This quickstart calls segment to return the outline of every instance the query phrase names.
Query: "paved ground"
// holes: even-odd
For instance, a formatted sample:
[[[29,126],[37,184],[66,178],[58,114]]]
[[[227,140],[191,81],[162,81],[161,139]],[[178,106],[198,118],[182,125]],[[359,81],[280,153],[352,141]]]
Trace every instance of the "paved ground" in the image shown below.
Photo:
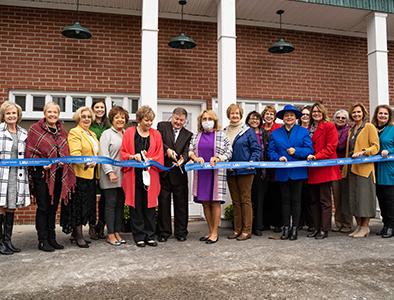
[[[0,256],[0,270],[1,274],[0,299],[218,299],[394,299],[394,239],[383,239],[374,234],[381,228],[381,220],[374,219],[371,223],[371,237],[362,239],[349,238],[344,233],[330,233],[329,238],[321,241],[306,238],[307,231],[301,231],[298,241],[286,241],[267,239],[275,233],[265,231],[262,237],[256,237],[244,242],[230,240],[226,238],[232,231],[228,228],[219,229],[220,239],[216,244],[208,245],[197,240],[206,233],[206,222],[192,222],[187,242],[180,243],[173,238],[155,248],[137,248],[131,240],[131,233],[123,234],[129,243],[118,247],[111,246],[103,240],[93,242],[89,249],[81,249],[69,242],[68,237],[59,231],[57,239],[67,247],[63,250],[48,254],[37,249],[36,233],[32,225],[15,226],[13,243],[23,249],[21,253],[8,256]]]

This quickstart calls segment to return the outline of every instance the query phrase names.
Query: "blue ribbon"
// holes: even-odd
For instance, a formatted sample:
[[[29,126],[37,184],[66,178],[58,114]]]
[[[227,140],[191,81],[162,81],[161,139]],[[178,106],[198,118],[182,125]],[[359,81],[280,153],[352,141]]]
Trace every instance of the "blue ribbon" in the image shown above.
[[[354,159],[352,158],[344,158],[323,160],[313,161],[301,161],[279,162],[278,161],[272,162],[268,161],[258,162],[220,162],[213,168],[210,163],[204,163],[202,167],[199,163],[189,164],[185,165],[185,170],[188,171],[194,170],[215,169],[237,169],[254,167],[255,168],[286,168],[309,167],[321,167],[339,165],[351,164],[366,163],[377,162],[394,161],[394,154],[390,154],[387,158],[383,158],[379,155],[374,156],[362,157]]]
[[[204,163],[202,167],[199,163],[187,164],[185,166],[185,171],[211,169],[233,169],[248,168],[252,167],[257,168],[286,168],[309,167],[320,167],[338,165],[378,162],[394,161],[394,154],[390,154],[387,158],[382,158],[380,155],[356,158],[344,158],[324,160],[312,161],[268,162],[220,162],[213,168],[210,163]],[[95,162],[101,164],[107,164],[119,167],[126,167],[145,168],[154,166],[164,171],[169,170],[175,166],[170,167],[166,167],[155,161],[151,160],[147,162],[138,162],[133,160],[121,161],[114,160],[107,157],[97,156],[70,156],[68,157],[61,157],[53,159],[36,159],[32,158],[28,159],[8,159],[0,160],[0,167],[12,167],[45,166],[51,164],[56,164],[60,162],[65,163],[88,163]]]

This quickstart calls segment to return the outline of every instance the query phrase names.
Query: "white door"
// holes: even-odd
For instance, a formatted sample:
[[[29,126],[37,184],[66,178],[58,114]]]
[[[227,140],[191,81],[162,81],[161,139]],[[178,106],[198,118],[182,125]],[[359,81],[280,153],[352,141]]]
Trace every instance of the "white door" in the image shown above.
[[[186,109],[188,113],[188,116],[185,125],[185,127],[193,133],[197,131],[197,118],[201,111],[207,107],[205,102],[183,100],[171,101],[159,100],[158,105],[157,122],[164,121],[170,121],[174,108],[180,106]],[[193,172],[188,172],[189,192],[189,217],[202,217],[202,205],[193,202],[191,191],[192,193]],[[171,215],[174,215],[172,206],[171,211]],[[187,102],[187,105],[181,102]]]

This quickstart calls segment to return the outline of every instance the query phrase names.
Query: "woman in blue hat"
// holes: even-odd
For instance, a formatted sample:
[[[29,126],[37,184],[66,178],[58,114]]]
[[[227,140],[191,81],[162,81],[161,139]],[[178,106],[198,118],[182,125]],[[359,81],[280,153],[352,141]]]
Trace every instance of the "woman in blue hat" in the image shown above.
[[[282,110],[277,113],[277,117],[284,121],[284,127],[278,129],[272,132],[268,150],[268,154],[272,162],[273,161],[287,162],[305,160],[307,157],[314,152],[311,138],[307,129],[295,124],[297,119],[303,114],[292,105],[287,105]],[[279,168],[275,170],[275,180],[280,182],[282,201],[282,211],[284,228],[281,239],[285,239],[296,240],[301,208],[300,202],[302,187],[304,180],[308,178],[308,172],[306,167],[299,167],[295,168]],[[292,226],[290,230],[290,218],[292,218]]]

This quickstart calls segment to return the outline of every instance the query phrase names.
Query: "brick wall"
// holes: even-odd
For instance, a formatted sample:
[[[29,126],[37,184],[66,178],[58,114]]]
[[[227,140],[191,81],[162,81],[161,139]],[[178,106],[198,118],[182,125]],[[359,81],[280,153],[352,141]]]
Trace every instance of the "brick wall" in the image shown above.
[[[92,32],[93,38],[86,40],[74,40],[61,36],[61,29],[73,24],[76,16],[75,12],[4,6],[0,6],[0,25],[3,29],[0,33],[0,102],[7,100],[9,89],[58,90],[86,91],[120,93],[140,93],[140,68],[141,22],[140,17],[80,12],[80,23]],[[296,49],[293,53],[282,55],[270,54],[267,50],[279,38],[279,30],[259,27],[237,26],[237,83],[238,97],[242,98],[322,101],[332,116],[337,109],[348,108],[354,101],[361,101],[368,106],[368,67],[366,39],[283,30],[285,41],[292,43]],[[171,49],[167,43],[180,33],[180,20],[159,19],[158,98],[199,99],[206,100],[210,108],[212,97],[217,97],[217,27],[215,23],[184,21],[185,34],[196,41],[198,47],[188,50]],[[394,42],[389,42],[389,53],[390,97],[393,97],[394,71]],[[18,211],[17,221],[34,222],[35,206]]]

